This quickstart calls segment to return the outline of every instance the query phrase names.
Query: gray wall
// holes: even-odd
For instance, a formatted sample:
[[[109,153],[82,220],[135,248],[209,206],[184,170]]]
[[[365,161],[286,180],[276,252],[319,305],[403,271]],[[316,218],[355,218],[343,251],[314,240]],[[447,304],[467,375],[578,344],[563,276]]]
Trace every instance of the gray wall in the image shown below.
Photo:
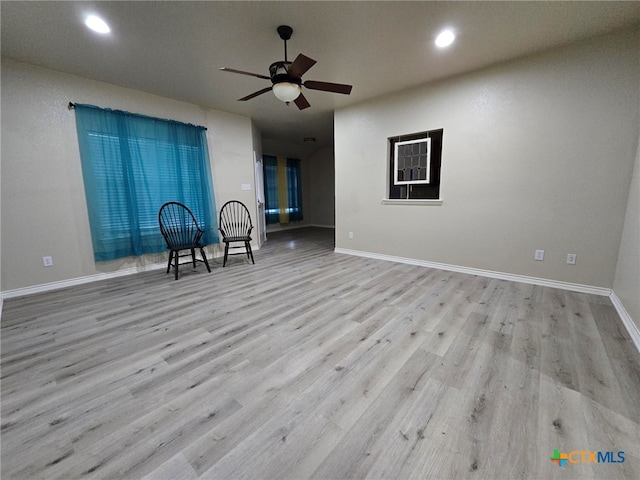
[[[336,247],[605,288],[613,287],[633,167],[638,148],[640,89],[639,33],[638,29],[600,38],[377,99],[335,112],[336,208]],[[444,127],[441,195],[445,202],[440,206],[382,205],[387,183],[388,137]],[[544,262],[533,261],[536,248],[546,250]],[[566,254],[577,253],[577,265],[566,265]],[[636,294],[639,288],[637,279],[630,280]],[[635,205],[629,214],[638,216]]]
[[[640,330],[640,178],[640,148],[637,154],[630,188],[623,232],[617,264],[613,289],[629,315]]]
[[[310,190],[311,213],[310,222],[314,225],[326,227],[335,227],[335,180],[334,153],[332,147],[327,147],[318,150],[309,159],[309,164],[311,180],[310,184],[311,192]]]

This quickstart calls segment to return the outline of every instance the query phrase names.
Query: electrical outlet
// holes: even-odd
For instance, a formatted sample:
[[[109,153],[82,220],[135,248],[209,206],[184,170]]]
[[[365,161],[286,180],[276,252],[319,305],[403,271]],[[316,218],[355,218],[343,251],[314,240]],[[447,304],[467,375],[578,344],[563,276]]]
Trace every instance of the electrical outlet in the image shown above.
[[[536,250],[535,252],[534,259],[537,261],[543,261],[544,259],[544,250]]]
[[[53,261],[51,256],[45,256],[43,257],[42,258],[44,267],[49,267],[53,266]]]
[[[348,237],[349,239],[353,239],[353,232],[348,232]]]
[[[567,257],[566,263],[571,265],[575,265],[577,256],[576,254],[568,254]]]

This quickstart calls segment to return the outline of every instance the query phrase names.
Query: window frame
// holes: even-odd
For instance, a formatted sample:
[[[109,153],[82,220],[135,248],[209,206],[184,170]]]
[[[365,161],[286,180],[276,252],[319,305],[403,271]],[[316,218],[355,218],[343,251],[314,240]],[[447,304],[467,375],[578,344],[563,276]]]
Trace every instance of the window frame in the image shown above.
[[[394,143],[394,185],[430,184],[430,168],[431,138],[427,137],[413,140],[399,141]],[[422,143],[426,143],[426,168],[425,166],[426,174],[424,180],[398,180],[399,173],[398,164],[400,155],[399,152],[399,147],[403,146],[420,144]],[[419,152],[417,156],[421,156]]]
[[[442,150],[444,128],[388,137],[387,183],[385,199],[381,202],[386,205],[439,205],[443,203],[441,192]],[[396,183],[396,144],[409,143],[429,138],[429,169],[428,181]]]

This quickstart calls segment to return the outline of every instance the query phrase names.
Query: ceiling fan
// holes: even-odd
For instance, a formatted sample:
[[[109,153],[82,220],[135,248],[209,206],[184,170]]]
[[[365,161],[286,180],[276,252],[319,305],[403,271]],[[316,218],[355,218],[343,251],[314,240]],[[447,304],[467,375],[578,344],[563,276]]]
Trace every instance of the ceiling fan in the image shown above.
[[[219,70],[251,76],[272,81],[272,85],[239,99],[239,101],[246,101],[272,90],[276,97],[288,105],[292,100],[301,111],[311,106],[300,90],[302,86],[309,89],[349,95],[352,89],[351,85],[309,80],[303,82],[301,77],[314,65],[316,61],[300,53],[293,62],[287,60],[287,42],[291,37],[293,29],[283,24],[277,28],[278,34],[284,42],[284,61],[278,61],[271,64],[269,68],[269,76],[224,67]]]

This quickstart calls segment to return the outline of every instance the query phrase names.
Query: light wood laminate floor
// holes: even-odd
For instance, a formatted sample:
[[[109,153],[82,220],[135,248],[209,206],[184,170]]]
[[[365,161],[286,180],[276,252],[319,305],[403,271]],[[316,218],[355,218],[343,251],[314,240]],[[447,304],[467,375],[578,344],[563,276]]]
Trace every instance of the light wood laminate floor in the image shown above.
[[[178,281],[160,270],[4,301],[1,329],[1,479],[223,479],[336,479],[455,478],[640,479],[640,358],[608,298],[333,253],[333,230],[312,228],[271,234],[251,266],[243,257],[232,257],[226,269],[215,258],[209,275],[201,264],[196,270],[184,266]],[[561,467],[549,460],[555,449],[565,453],[580,451],[624,452],[624,463],[568,463]]]

